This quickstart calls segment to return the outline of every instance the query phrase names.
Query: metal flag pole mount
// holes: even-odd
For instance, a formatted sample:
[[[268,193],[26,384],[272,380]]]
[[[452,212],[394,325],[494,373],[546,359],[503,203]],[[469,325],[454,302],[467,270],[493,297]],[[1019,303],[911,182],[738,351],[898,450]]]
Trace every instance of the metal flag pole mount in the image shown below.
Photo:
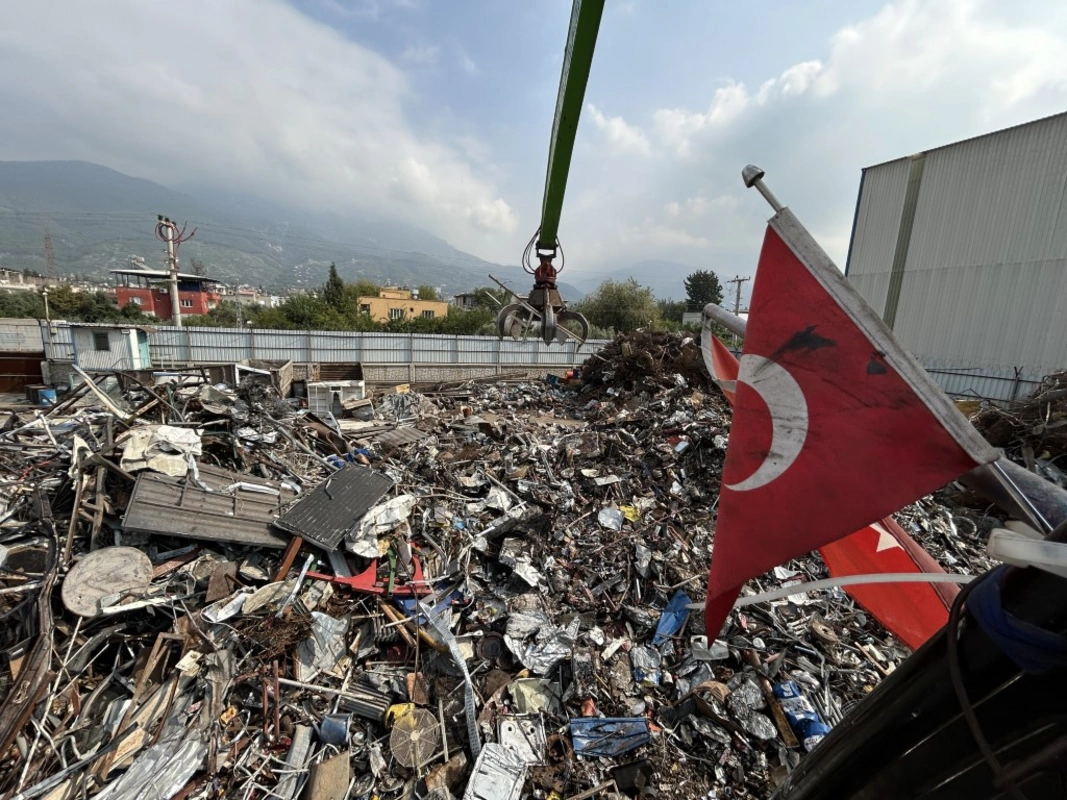
[[[998,460],[990,465],[994,474],[1003,487],[1022,512],[1029,517],[1034,527],[1047,537],[1052,531],[1054,527],[1010,476]]]
[[[747,188],[756,188],[768,202],[776,213],[782,210],[784,207],[775,196],[763,182],[763,178],[765,174],[764,170],[754,165],[747,165],[742,171],[742,178]]]

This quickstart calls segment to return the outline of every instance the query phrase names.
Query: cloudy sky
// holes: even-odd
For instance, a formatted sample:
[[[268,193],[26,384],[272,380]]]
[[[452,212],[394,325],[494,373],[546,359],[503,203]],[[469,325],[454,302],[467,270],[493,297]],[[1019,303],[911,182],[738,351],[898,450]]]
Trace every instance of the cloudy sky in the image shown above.
[[[216,185],[297,205],[379,213],[414,223],[483,258],[514,265],[538,221],[549,135],[570,8],[569,0],[187,0],[179,3],[146,0],[0,0],[0,101],[3,111],[0,159],[84,159],[169,185]],[[769,184],[843,266],[862,167],[1067,109],[1067,5],[1060,0],[768,0],[750,4],[719,0],[607,0],[560,229],[572,283],[631,273],[658,288],[673,280],[681,297],[681,276],[633,264],[664,259],[731,274],[753,272],[768,207],[743,188],[738,173],[750,161],[767,169]]]

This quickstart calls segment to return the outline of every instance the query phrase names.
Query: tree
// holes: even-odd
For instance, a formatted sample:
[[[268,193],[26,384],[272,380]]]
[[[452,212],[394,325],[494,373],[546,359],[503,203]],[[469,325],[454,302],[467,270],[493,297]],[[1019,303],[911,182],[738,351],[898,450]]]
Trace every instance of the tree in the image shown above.
[[[723,299],[723,291],[718,277],[714,272],[707,270],[698,270],[687,276],[684,281],[690,311],[700,311],[709,303],[721,304]]]
[[[429,285],[421,285],[416,288],[419,300],[436,301],[439,299],[436,289]]]
[[[640,327],[657,324],[660,319],[659,309],[651,289],[640,285],[631,277],[625,281],[606,280],[592,293],[575,306],[587,319],[594,326],[611,329],[617,332],[627,332]]]
[[[7,318],[27,318],[44,319],[44,307],[43,296],[35,292],[29,291],[15,291],[11,292],[0,293],[0,317]]]
[[[474,308],[485,308],[493,310],[498,310],[509,303],[511,298],[510,294],[505,290],[500,288],[486,287],[478,287],[472,291],[474,304]]]
[[[206,276],[206,268],[204,262],[201,260],[193,257],[190,262],[190,267],[192,274],[199,276]]]
[[[688,309],[688,305],[686,301],[674,301],[670,299],[666,300],[658,300],[657,305],[661,316],[664,321],[681,324],[683,320],[683,315]]]
[[[335,263],[331,262],[328,277],[322,291],[322,297],[324,302],[340,313],[344,313],[346,309],[345,303],[346,299],[345,284],[338,273]]]
[[[365,279],[361,279],[346,285],[351,294],[357,297],[377,297],[381,288],[378,285]]]

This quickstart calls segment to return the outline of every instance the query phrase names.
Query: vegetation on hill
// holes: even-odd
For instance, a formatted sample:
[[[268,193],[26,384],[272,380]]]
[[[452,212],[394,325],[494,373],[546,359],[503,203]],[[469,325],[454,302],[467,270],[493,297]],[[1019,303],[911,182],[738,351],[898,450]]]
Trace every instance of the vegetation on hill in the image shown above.
[[[359,297],[376,296],[381,287],[365,280],[346,282],[331,263],[326,282],[315,291],[290,295],[275,308],[224,301],[205,315],[183,317],[183,325],[194,327],[249,327],[285,330],[325,330],[463,335],[494,335],[496,312],[510,300],[505,291],[484,286],[474,290],[472,307],[450,307],[448,315],[427,319],[421,317],[378,322],[362,311]],[[692,301],[657,300],[650,289],[633,280],[603,281],[598,289],[571,307],[588,317],[591,338],[609,338],[616,333],[643,328],[683,330],[682,315]],[[48,296],[51,318],[85,322],[121,322],[159,324],[155,318],[142,314],[137,306],[130,304],[120,310],[104,292],[78,292],[66,285],[50,288]],[[44,295],[31,291],[0,293],[0,317],[45,318]],[[438,299],[432,286],[418,286],[420,299]]]

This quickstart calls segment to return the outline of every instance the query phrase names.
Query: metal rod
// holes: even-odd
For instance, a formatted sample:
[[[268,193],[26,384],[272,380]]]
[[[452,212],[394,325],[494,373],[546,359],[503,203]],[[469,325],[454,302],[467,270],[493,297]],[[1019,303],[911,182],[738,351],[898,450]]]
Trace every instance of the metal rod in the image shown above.
[[[782,210],[784,207],[765,184],[763,183],[762,179],[766,173],[762,169],[753,165],[747,165],[742,171],[742,178],[747,188],[756,188],[769,204],[776,213]]]
[[[1045,536],[1052,532],[1053,527],[1045,517],[1007,473],[999,460],[991,465],[994,475],[1019,507],[1030,519],[1031,523],[1036,523],[1035,527]]]

